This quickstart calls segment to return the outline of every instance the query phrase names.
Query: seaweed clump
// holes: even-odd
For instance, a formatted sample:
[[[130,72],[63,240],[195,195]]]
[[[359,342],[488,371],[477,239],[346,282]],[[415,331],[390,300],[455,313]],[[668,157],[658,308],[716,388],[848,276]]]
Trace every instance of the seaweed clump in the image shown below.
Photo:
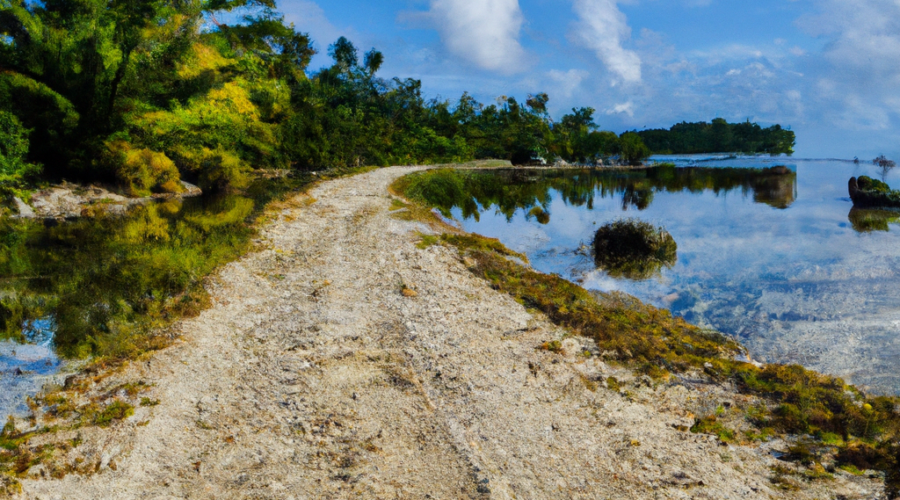
[[[671,234],[663,228],[655,226],[649,223],[633,219],[627,219],[613,222],[603,226],[595,233],[594,242],[595,262],[612,276],[633,279],[647,279],[658,273],[662,267],[671,267],[677,260],[677,244]]]

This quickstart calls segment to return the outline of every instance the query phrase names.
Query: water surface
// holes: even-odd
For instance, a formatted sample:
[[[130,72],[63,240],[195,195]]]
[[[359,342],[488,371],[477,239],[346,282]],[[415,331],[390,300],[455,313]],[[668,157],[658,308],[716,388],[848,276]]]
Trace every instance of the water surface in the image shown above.
[[[500,239],[513,249],[527,254],[536,269],[559,274],[592,289],[624,291],[679,315],[699,325],[714,328],[739,338],[758,360],[772,362],[798,362],[881,392],[900,393],[900,280],[900,230],[895,213],[853,211],[846,187],[850,176],[868,175],[882,179],[882,172],[873,165],[833,160],[800,160],[781,158],[724,159],[696,163],[700,167],[684,168],[690,159],[678,158],[680,167],[620,172],[598,171],[511,171],[493,173],[493,181],[479,176],[474,198],[453,201],[450,212],[468,230]],[[634,217],[664,226],[678,243],[678,262],[649,280],[616,279],[596,267],[587,249],[598,226],[622,217]],[[775,175],[759,169],[784,166],[790,171]],[[897,174],[888,172],[883,179],[897,188]]]

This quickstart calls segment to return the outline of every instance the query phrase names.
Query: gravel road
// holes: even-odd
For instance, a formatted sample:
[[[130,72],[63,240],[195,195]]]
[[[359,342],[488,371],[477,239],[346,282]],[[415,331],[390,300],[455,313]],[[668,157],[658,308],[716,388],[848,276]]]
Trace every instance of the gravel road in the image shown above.
[[[701,408],[712,408],[739,397],[718,386],[668,384],[658,386],[582,353],[587,340],[566,338],[564,355],[535,349],[546,341],[564,338],[565,333],[468,272],[454,250],[437,245],[420,250],[416,233],[430,228],[391,216],[388,184],[416,167],[395,167],[323,183],[274,214],[260,235],[259,250],[223,268],[209,284],[214,304],[201,315],[178,324],[181,339],[173,346],[126,367],[97,385],[95,392],[127,382],[143,381],[152,386],[144,395],[161,403],[136,409],[134,416],[109,428],[85,428],[78,431],[83,442],[64,457],[74,464],[92,463],[97,472],[52,479],[39,465],[29,472],[21,497],[31,499],[269,498],[288,499],[469,499],[617,499],[876,498],[879,481],[837,472],[835,481],[813,481],[791,476],[800,489],[784,491],[770,481],[776,461],[769,452],[784,446],[780,441],[754,447],[723,445],[711,437],[684,432]],[[623,382],[622,393],[611,391],[601,382],[612,374]],[[404,285],[417,293],[403,295]]]

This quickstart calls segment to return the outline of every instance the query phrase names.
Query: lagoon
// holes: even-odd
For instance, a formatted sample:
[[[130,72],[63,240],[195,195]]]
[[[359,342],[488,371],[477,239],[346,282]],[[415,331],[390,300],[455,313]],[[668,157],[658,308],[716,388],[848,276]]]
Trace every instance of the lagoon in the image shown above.
[[[466,182],[474,196],[437,203],[466,230],[499,239],[512,249],[526,254],[536,270],[558,274],[594,290],[626,292],[702,326],[715,329],[739,339],[757,361],[802,364],[880,393],[900,394],[900,226],[894,213],[853,211],[846,185],[851,176],[867,175],[883,179],[894,188],[900,183],[897,173],[882,173],[875,165],[836,160],[809,160],[765,157],[704,159],[696,157],[653,158],[677,163],[675,167],[634,170],[507,170],[475,174]],[[620,218],[635,218],[665,227],[678,243],[677,263],[646,279],[628,279],[596,268],[589,247],[597,227]]]

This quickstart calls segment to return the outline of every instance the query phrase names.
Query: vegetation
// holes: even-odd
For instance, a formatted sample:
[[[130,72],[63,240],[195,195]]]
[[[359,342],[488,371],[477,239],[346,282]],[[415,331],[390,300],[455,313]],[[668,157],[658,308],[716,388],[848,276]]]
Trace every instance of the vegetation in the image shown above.
[[[657,274],[662,267],[672,267],[677,259],[677,245],[673,237],[663,227],[656,227],[649,223],[633,219],[615,221],[598,228],[594,238],[594,257],[598,266],[614,277],[624,277],[637,280],[647,279]]]
[[[334,64],[313,72],[307,67],[314,52],[310,38],[285,22],[272,0],[221,0],[198,2],[105,2],[98,0],[59,0],[40,2],[1,0],[0,5],[0,117],[0,182],[8,184],[26,179],[42,165],[45,178],[116,182],[131,194],[178,191],[181,178],[212,190],[244,187],[252,169],[291,168],[304,170],[369,165],[454,162],[493,157],[518,163],[561,160],[586,164],[617,155],[635,165],[659,146],[646,144],[649,132],[616,134],[599,130],[592,107],[576,108],[555,121],[548,114],[549,95],[540,92],[521,100],[507,96],[485,106],[464,93],[456,102],[423,98],[421,81],[377,76],[385,57],[376,49],[362,54],[343,36],[328,48]],[[747,142],[758,125],[734,125],[735,148]],[[767,128],[756,134],[767,152],[776,134]],[[692,151],[717,151],[721,143],[692,144]]]
[[[541,274],[510,260],[504,252],[493,251],[497,242],[477,235],[444,235],[440,241],[457,249],[473,274],[486,280],[497,290],[505,292],[530,309],[543,313],[553,322],[594,340],[601,352],[612,354],[615,360],[651,377],[666,378],[672,374],[698,371],[718,382],[731,381],[741,393],[757,397],[765,404],[746,415],[749,422],[762,431],[757,435],[766,436],[773,430],[787,435],[806,436],[805,447],[811,454],[818,449],[836,451],[838,465],[885,471],[888,495],[895,499],[900,493],[900,415],[896,410],[900,405],[900,397],[869,396],[838,378],[820,374],[796,365],[769,364],[762,367],[735,360],[735,355],[742,350],[737,343],[717,333],[700,329],[669,313],[620,294],[592,293],[558,276]],[[734,439],[734,433],[712,416],[696,420],[694,430],[715,434],[726,440]],[[395,191],[413,198],[421,180],[400,179],[393,187]],[[611,379],[607,384],[613,390],[619,384]]]
[[[719,152],[765,153],[773,155],[784,154],[792,155],[796,139],[793,131],[783,129],[779,124],[764,129],[759,124],[748,122],[732,124],[721,118],[716,118],[710,123],[703,122],[693,123],[682,122],[673,126],[669,129],[654,129],[637,132],[637,134],[654,154],[689,154]]]
[[[888,185],[882,181],[865,176],[861,176],[858,178],[851,178],[848,184],[850,198],[852,199],[855,208],[880,208],[885,209],[896,208],[900,208],[900,191],[890,189]]]
[[[0,196],[12,193],[16,187],[22,187],[27,178],[37,173],[40,169],[36,165],[29,163],[25,159],[29,149],[28,132],[15,115],[4,111],[0,111]]]

